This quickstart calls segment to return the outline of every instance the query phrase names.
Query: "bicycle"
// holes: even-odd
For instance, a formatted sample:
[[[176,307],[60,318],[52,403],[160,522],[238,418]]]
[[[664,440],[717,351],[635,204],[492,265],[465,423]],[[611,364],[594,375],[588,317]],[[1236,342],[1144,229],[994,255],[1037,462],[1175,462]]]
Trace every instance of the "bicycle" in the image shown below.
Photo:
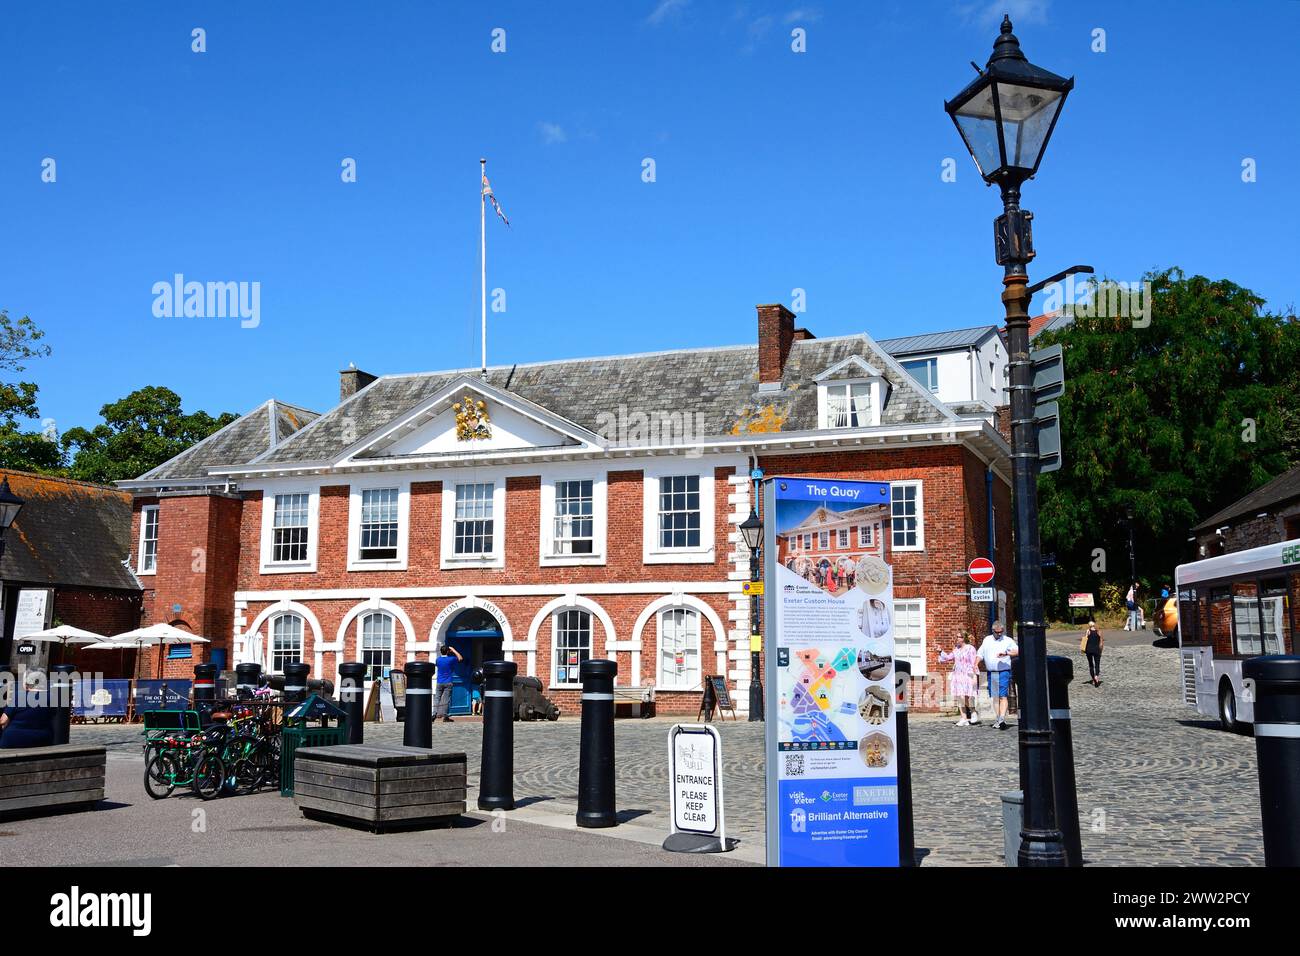
[[[144,776],[144,789],[152,799],[165,799],[179,786],[187,786],[202,799],[209,800],[219,796],[225,783],[226,769],[220,753],[225,741],[225,727],[215,727],[189,737],[166,736],[153,738],[146,743],[146,749],[152,751],[147,758]]]
[[[222,757],[228,772],[225,789],[233,794],[256,792],[279,772],[279,735],[273,732],[274,726],[265,713],[258,713],[252,707],[244,706],[231,713],[228,719],[231,732],[223,751]]]

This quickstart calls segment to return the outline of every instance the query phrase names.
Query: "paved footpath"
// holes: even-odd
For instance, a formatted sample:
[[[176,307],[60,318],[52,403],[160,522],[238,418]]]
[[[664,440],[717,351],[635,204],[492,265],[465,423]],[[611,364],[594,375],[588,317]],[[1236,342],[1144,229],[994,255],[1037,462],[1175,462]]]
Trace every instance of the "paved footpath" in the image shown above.
[[[665,853],[658,847],[667,832],[666,736],[673,720],[621,720],[616,724],[619,828],[581,832],[575,826],[579,721],[565,717],[559,721],[516,724],[516,811],[495,822],[486,814],[471,814],[457,828],[380,837],[303,819],[290,801],[270,792],[204,803],[187,795],[152,802],[142,791],[139,727],[76,726],[74,740],[104,742],[110,749],[107,810],[37,820],[0,822],[0,864],[349,864],[743,865],[763,859],[763,788],[762,723],[718,723],[723,738],[727,831],[742,842],[734,853],[704,857]],[[1254,742],[1249,735],[1226,734],[1182,705],[1179,693],[1177,649],[1151,648],[1148,634],[1113,636],[1104,659],[1105,681],[1099,689],[1080,682],[1087,668],[1073,633],[1052,637],[1051,652],[1070,655],[1077,663],[1071,701],[1084,855],[1089,863],[1105,865],[1262,865]],[[911,714],[916,841],[924,865],[1003,865],[1000,794],[1016,787],[1017,732],[955,727],[952,718]],[[468,753],[471,808],[476,795],[482,724],[458,721],[435,725],[435,747]],[[366,740],[401,742],[401,725],[370,725]],[[206,832],[195,833],[195,810],[205,813]]]

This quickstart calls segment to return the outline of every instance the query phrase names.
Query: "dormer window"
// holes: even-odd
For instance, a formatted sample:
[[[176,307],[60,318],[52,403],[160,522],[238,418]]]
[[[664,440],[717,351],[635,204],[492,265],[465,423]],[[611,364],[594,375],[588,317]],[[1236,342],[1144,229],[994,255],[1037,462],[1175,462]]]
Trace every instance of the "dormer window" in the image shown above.
[[[819,427],[831,429],[872,427],[880,424],[882,406],[886,391],[882,374],[859,356],[853,355],[827,369],[815,377],[818,390]]]
[[[871,386],[865,382],[845,382],[825,385],[825,414],[823,427],[832,428],[866,427],[872,424],[871,403]]]
[[[904,361],[900,364],[915,379],[932,393],[938,393],[939,384],[937,366],[937,357]]]

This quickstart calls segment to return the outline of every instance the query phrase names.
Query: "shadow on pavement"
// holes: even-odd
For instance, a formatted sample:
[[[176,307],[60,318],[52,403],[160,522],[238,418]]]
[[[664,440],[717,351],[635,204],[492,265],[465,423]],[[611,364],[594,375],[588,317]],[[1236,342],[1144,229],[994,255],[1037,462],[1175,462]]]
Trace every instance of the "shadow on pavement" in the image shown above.
[[[627,823],[640,817],[650,815],[653,811],[642,809],[634,810],[620,810],[616,811],[616,818],[619,823]]]

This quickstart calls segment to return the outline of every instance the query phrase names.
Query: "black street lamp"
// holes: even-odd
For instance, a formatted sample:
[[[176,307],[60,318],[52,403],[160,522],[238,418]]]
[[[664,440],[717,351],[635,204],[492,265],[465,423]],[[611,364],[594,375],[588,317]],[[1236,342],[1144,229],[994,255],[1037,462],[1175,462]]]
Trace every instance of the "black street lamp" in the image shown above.
[[[1023,667],[1023,698],[1020,702],[1019,745],[1024,791],[1024,813],[1018,862],[1021,867],[1066,866],[1061,828],[1055,812],[1046,659],[1045,622],[1036,489],[1038,460],[1029,336],[1029,292],[1026,266],[1034,257],[1030,212],[1019,209],[1020,185],[1036,172],[1073,81],[1030,64],[1022,52],[1009,18],[1005,16],[991,57],[980,75],[945,106],[986,183],[1000,187],[1005,212],[995,220],[996,262],[1004,267],[1003,301],[1007,322],[1010,384],[1019,648]]]
[[[16,519],[25,502],[11,491],[8,480],[7,475],[0,486],[0,560],[4,555],[5,534]]]
[[[760,661],[759,596],[754,592],[750,597],[751,605],[751,673],[749,697],[749,721],[763,721],[763,692],[760,673]],[[750,551],[750,581],[755,582],[760,581],[760,558],[763,535],[763,524],[753,507],[751,513],[739,527],[742,539]]]

